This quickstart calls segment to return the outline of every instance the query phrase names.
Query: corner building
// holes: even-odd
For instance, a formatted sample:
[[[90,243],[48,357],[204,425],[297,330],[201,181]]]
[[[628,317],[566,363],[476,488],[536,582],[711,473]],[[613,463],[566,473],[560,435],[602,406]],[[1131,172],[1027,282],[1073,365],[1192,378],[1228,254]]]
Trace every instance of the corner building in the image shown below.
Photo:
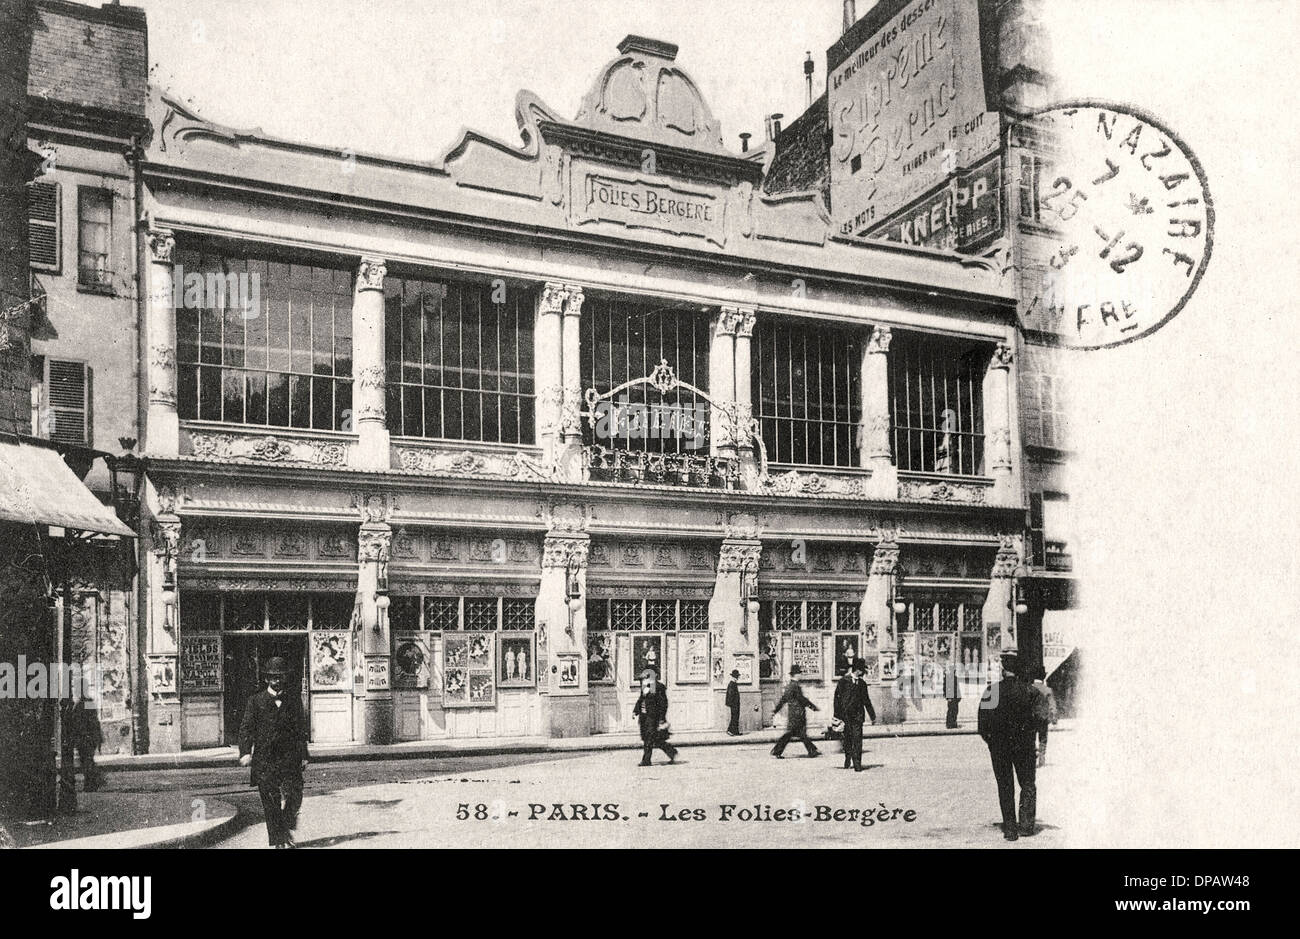
[[[144,608],[149,655],[175,658],[177,687],[149,695],[152,750],[210,746],[234,740],[239,713],[269,655],[292,661],[317,742],[580,735],[632,730],[637,671],[655,663],[669,688],[675,730],[724,728],[727,673],[740,669],[744,727],[769,723],[781,682],[796,663],[827,721],[835,682],[850,655],[866,657],[885,720],[941,719],[944,700],[892,693],[899,674],[933,677],[946,662],[987,663],[1016,641],[1010,578],[1023,553],[1013,300],[989,262],[907,246],[836,241],[819,193],[762,194],[767,151],[731,153],[703,96],[668,43],[629,36],[597,77],[574,120],[565,120],[527,91],[517,101],[522,146],[468,132],[436,163],[415,163],[291,143],[209,123],[173,100],[155,100],[154,136],[142,173],[151,226],[146,307],[150,534]],[[974,673],[963,707],[972,719],[983,678]]]

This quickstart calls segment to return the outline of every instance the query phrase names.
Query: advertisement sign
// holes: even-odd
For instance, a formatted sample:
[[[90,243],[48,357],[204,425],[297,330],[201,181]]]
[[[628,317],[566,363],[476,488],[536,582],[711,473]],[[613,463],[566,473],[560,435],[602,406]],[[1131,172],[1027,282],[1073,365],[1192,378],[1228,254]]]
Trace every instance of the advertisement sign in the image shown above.
[[[179,651],[180,689],[182,693],[200,693],[219,692],[223,691],[222,672],[222,653],[221,636],[217,634],[197,635],[184,633],[180,638]]]
[[[1002,174],[1000,158],[995,155],[972,169],[956,174],[945,187],[929,194],[868,233],[867,237],[961,253],[980,251],[1002,233]]]
[[[587,633],[588,661],[588,682],[596,684],[610,684],[616,680],[616,639],[614,633],[603,631],[592,631]]]
[[[840,235],[858,237],[931,190],[945,184],[951,174],[974,165],[998,148],[999,117],[986,110],[977,0],[912,0],[828,71],[828,103],[831,132],[831,201]]]
[[[351,663],[352,653],[351,649],[352,637],[351,632],[337,631],[321,631],[310,634],[310,686],[313,691],[349,690],[352,686]]]
[[[822,677],[822,636],[820,632],[793,632],[791,636],[791,666],[798,665],[804,678],[818,679]]]
[[[417,632],[397,633],[395,640],[395,649],[393,659],[393,684],[396,689],[426,689],[429,684],[430,655],[427,636]]]
[[[709,635],[705,632],[694,633],[680,632],[677,638],[677,661],[676,682],[680,684],[695,683],[707,683],[709,679]]]
[[[443,639],[443,706],[448,708],[491,706],[495,704],[495,688],[493,662],[493,634],[484,632],[458,634],[445,633]]]
[[[665,680],[663,661],[663,639],[661,635],[633,635],[632,640],[632,668],[631,682],[635,685],[639,685],[641,678],[641,674],[645,668],[652,667],[656,669],[660,682]]]
[[[1052,610],[1043,612],[1042,635],[1042,653],[1044,670],[1049,677],[1075,651],[1077,631],[1076,622],[1078,610]]]
[[[500,639],[499,667],[498,686],[503,687],[535,687],[537,678],[533,633],[520,633],[518,634],[503,634]]]
[[[387,657],[368,657],[366,659],[366,674],[365,687],[367,691],[385,691],[391,688],[390,664]]]
[[[753,656],[748,654],[732,655],[732,669],[739,672],[739,676],[736,680],[738,685],[752,685],[754,681],[753,668]]]

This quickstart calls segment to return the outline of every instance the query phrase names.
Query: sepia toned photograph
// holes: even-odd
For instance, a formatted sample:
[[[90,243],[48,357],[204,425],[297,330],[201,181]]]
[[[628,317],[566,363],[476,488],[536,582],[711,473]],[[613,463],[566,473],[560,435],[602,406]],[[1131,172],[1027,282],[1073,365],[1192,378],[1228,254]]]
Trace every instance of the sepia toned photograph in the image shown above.
[[[4,225],[0,228],[0,561],[0,842],[17,850],[232,849],[913,849],[986,851],[1032,871],[1026,850],[1137,849],[1144,863],[1104,860],[1087,887],[1112,914],[1126,898],[1250,905],[1246,856],[1169,866],[1165,884],[1126,883],[1171,850],[1298,847],[1293,772],[1297,515],[1289,421],[1296,408],[1295,228],[1282,207],[1298,147],[1282,68],[1300,11],[1286,2],[1181,0],[554,0],[3,0]]]

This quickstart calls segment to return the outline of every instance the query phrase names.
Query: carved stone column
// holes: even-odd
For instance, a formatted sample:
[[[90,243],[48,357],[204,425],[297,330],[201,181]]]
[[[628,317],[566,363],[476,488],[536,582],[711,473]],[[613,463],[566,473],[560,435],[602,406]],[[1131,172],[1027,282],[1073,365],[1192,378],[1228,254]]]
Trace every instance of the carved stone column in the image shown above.
[[[538,641],[546,643],[547,675],[539,676],[542,689],[548,692],[548,722],[550,737],[584,736],[591,732],[587,670],[585,605],[587,596],[586,575],[590,538],[585,530],[585,514],[581,507],[559,506],[553,509],[551,528],[544,539],[542,565],[537,604]],[[561,664],[573,656],[579,664],[580,683],[578,688],[563,688],[560,683]],[[569,608],[567,585],[572,570],[583,605],[576,609]],[[576,508],[576,517],[570,510]]]
[[[1018,626],[1014,612],[1010,605],[1013,591],[1015,571],[1022,561],[1022,539],[1020,535],[1006,534],[999,536],[1000,542],[991,573],[990,587],[982,609],[984,630],[986,666],[996,668],[1000,652],[1018,649]]]
[[[871,492],[879,498],[897,499],[897,470],[891,456],[890,432],[891,422],[888,379],[889,365],[888,355],[892,338],[892,329],[884,326],[875,326],[865,345],[862,360],[862,422],[860,434],[860,461],[862,466],[871,470],[872,475],[868,485]]]
[[[561,441],[561,413],[564,393],[563,377],[562,324],[564,304],[567,294],[562,284],[547,281],[539,296],[535,325],[534,354],[537,444],[542,448],[543,465],[552,466],[558,461]]]
[[[383,259],[363,256],[358,267],[353,302],[353,424],[359,439],[354,451],[353,466],[364,469],[385,470],[390,468],[390,437],[386,422],[385,315],[383,287],[386,267]]]
[[[732,458],[736,456],[735,425],[736,378],[736,332],[741,313],[737,308],[724,306],[720,310],[714,325],[709,358],[709,394],[713,403],[710,414],[710,456]]]
[[[582,443],[581,417],[583,392],[581,378],[580,355],[580,318],[585,294],[580,286],[566,285],[562,332],[562,357],[563,395],[560,418],[563,447],[562,465],[564,477],[571,481],[582,481],[581,447]]]
[[[146,628],[145,650],[148,656],[171,656],[173,663],[177,663],[180,623],[179,595],[177,605],[169,610],[163,599],[163,585],[169,578],[175,583],[181,549],[182,521],[175,513],[174,502],[158,505],[150,530],[150,547],[143,572]],[[150,676],[146,666],[143,688],[135,705],[143,709],[147,706],[149,752],[180,752],[182,745],[182,723],[181,702],[177,691],[161,692],[149,686]]]
[[[742,732],[761,729],[763,720],[758,658],[759,647],[757,615],[749,612],[740,600],[745,595],[744,584],[748,580],[750,597],[758,597],[758,571],[762,548],[758,517],[747,513],[729,513],[724,520],[714,591],[708,608],[713,655],[721,654],[724,678],[720,686],[715,685],[715,726],[722,727],[727,716],[724,693],[736,655],[750,655],[753,671],[753,684],[739,686],[741,697],[740,715]]]
[[[391,640],[387,611],[379,608],[377,601],[378,591],[382,579],[386,578],[391,549],[392,529],[386,522],[371,519],[361,523],[358,535],[358,590],[360,621],[356,645],[362,655],[361,686],[353,689],[354,696],[362,696],[364,701],[361,716],[363,726],[356,729],[356,739],[375,744],[392,743],[394,722],[392,690],[367,690],[366,679],[372,662],[386,667],[391,677]]]
[[[1011,423],[1010,372],[1014,358],[1012,347],[1000,343],[993,351],[983,383],[987,473],[994,478],[994,498],[1001,503],[1015,502],[1012,484],[1013,463],[1011,441]]]
[[[899,530],[891,527],[885,527],[879,530],[879,540],[875,546],[860,615],[864,629],[870,634],[869,624],[874,624],[876,637],[875,650],[880,656],[893,655],[896,663],[899,649],[897,619],[891,608],[892,584],[900,562]],[[880,680],[882,659],[878,658],[877,681],[873,686],[873,696],[879,720],[883,723],[899,723],[904,719],[903,703],[895,694],[892,680]],[[871,651],[871,645],[868,641],[866,648]]]
[[[173,255],[176,241],[170,229],[150,228],[146,235],[149,257],[147,295],[147,354],[148,408],[145,432],[145,454],[152,456],[176,456],[179,452],[179,426],[177,408],[177,388],[174,277]]]
[[[750,432],[753,419],[752,398],[752,380],[751,339],[756,320],[755,310],[751,308],[738,308],[735,327],[734,350],[734,393],[735,409],[733,425],[733,439],[741,465],[741,475],[749,489],[756,485],[758,473],[758,457],[757,448]]]

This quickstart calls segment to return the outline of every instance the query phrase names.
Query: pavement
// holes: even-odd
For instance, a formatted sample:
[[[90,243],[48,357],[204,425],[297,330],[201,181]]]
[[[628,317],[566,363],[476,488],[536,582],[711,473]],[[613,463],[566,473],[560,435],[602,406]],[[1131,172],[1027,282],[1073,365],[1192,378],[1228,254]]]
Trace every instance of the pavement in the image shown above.
[[[313,746],[299,842],[305,846],[573,846],[652,843],[692,846],[889,844],[999,845],[996,799],[986,751],[971,726],[949,731],[940,724],[871,726],[866,742],[868,770],[862,774],[841,771],[838,742],[817,741],[826,756],[807,760],[796,743],[779,763],[768,752],[780,730],[768,729],[734,738],[720,732],[674,733],[674,743],[684,750],[677,766],[636,767],[640,742],[633,734],[553,739],[423,741],[389,745]],[[181,753],[102,758],[113,791],[79,794],[79,814],[47,826],[21,826],[12,833],[19,845],[85,849],[139,847],[266,847],[260,808],[231,747]],[[801,802],[814,821],[737,824],[735,817],[723,821],[720,805],[773,805],[776,812]],[[622,824],[544,819],[555,801],[606,806],[595,814],[628,816]],[[1023,844],[1061,844],[1062,835],[1047,813],[1053,788],[1040,789],[1041,834]],[[705,815],[702,821],[667,827],[660,804],[666,801]],[[1067,721],[1053,731],[1053,757],[1071,752]],[[462,803],[491,817],[496,821],[455,818]],[[965,802],[974,797],[987,817],[973,820]],[[535,817],[535,805],[549,806],[543,817]],[[872,817],[847,818],[853,808]],[[816,822],[818,804],[829,817]],[[875,821],[883,808],[891,818]]]

